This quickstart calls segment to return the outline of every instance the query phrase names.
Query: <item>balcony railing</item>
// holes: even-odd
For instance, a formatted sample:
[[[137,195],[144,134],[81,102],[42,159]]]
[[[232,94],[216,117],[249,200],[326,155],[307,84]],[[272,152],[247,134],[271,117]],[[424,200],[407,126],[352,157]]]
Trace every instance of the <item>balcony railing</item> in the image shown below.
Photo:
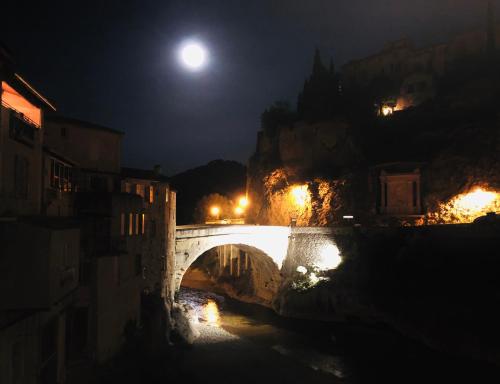
[[[37,129],[37,125],[28,118],[11,108],[4,103],[1,104],[5,106],[10,109],[9,118],[9,136],[14,139],[22,139],[30,141],[28,142],[33,142],[35,138],[35,133]]]
[[[2,105],[11,111],[11,113],[12,113],[16,114],[18,118],[24,121],[28,124],[34,126],[35,128],[39,128],[42,126],[31,119],[11,105],[4,100],[2,100]]]

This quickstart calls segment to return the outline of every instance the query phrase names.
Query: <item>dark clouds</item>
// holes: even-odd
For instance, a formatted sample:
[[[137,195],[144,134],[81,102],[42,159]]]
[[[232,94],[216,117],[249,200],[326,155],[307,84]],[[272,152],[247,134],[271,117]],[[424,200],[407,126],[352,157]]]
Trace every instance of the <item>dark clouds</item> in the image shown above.
[[[486,0],[363,0],[328,0],[180,1],[112,1],[100,2],[35,2],[29,5],[14,1],[5,8],[0,37],[14,52],[22,71],[44,93],[53,98],[63,113],[126,131],[123,161],[128,166],[149,167],[160,162],[168,172],[175,172],[218,158],[234,159],[245,162],[253,150],[261,111],[275,99],[287,99],[292,102],[310,68],[314,46],[320,47],[326,56],[334,56],[337,66],[350,59],[371,53],[388,40],[409,36],[421,43],[444,41],[451,33],[484,23]],[[179,68],[175,56],[175,48],[185,37],[196,37],[206,42],[211,52],[211,64],[206,71],[196,74],[188,73]]]

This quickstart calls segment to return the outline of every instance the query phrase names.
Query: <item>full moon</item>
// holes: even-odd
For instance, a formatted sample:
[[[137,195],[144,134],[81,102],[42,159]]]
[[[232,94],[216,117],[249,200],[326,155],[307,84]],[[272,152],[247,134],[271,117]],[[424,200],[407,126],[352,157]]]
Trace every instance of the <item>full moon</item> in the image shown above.
[[[207,57],[207,52],[204,46],[197,42],[188,42],[181,46],[179,54],[180,60],[183,66],[190,70],[195,71],[200,70],[206,65]]]

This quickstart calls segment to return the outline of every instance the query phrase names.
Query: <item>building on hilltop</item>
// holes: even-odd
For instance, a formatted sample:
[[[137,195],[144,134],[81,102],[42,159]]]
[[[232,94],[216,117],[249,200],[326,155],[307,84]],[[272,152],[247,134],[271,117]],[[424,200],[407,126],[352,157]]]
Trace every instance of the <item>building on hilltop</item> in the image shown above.
[[[395,111],[418,105],[427,100],[432,99],[435,95],[435,81],[445,75],[450,68],[461,59],[483,55],[487,56],[500,48],[500,23],[496,23],[493,5],[489,2],[486,27],[467,31],[454,36],[449,42],[420,48],[416,47],[412,40],[406,38],[386,43],[382,50],[367,57],[351,61],[344,65],[342,69],[343,86],[348,89],[372,87],[380,83],[385,83],[384,94],[380,95],[379,109],[380,114],[389,114]]]

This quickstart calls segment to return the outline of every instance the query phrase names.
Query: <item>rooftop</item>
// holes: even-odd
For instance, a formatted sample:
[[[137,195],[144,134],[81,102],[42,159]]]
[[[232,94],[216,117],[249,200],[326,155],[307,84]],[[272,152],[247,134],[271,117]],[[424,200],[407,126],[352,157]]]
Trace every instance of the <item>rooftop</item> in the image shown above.
[[[70,124],[77,125],[83,128],[103,131],[119,135],[123,135],[126,133],[114,129],[97,124],[90,122],[81,120],[74,118],[64,116],[56,115],[46,116],[46,123],[66,124]]]
[[[156,181],[163,182],[168,182],[169,178],[166,176],[161,174],[161,169],[153,169],[149,170],[123,167],[121,170],[121,176],[125,178]]]

